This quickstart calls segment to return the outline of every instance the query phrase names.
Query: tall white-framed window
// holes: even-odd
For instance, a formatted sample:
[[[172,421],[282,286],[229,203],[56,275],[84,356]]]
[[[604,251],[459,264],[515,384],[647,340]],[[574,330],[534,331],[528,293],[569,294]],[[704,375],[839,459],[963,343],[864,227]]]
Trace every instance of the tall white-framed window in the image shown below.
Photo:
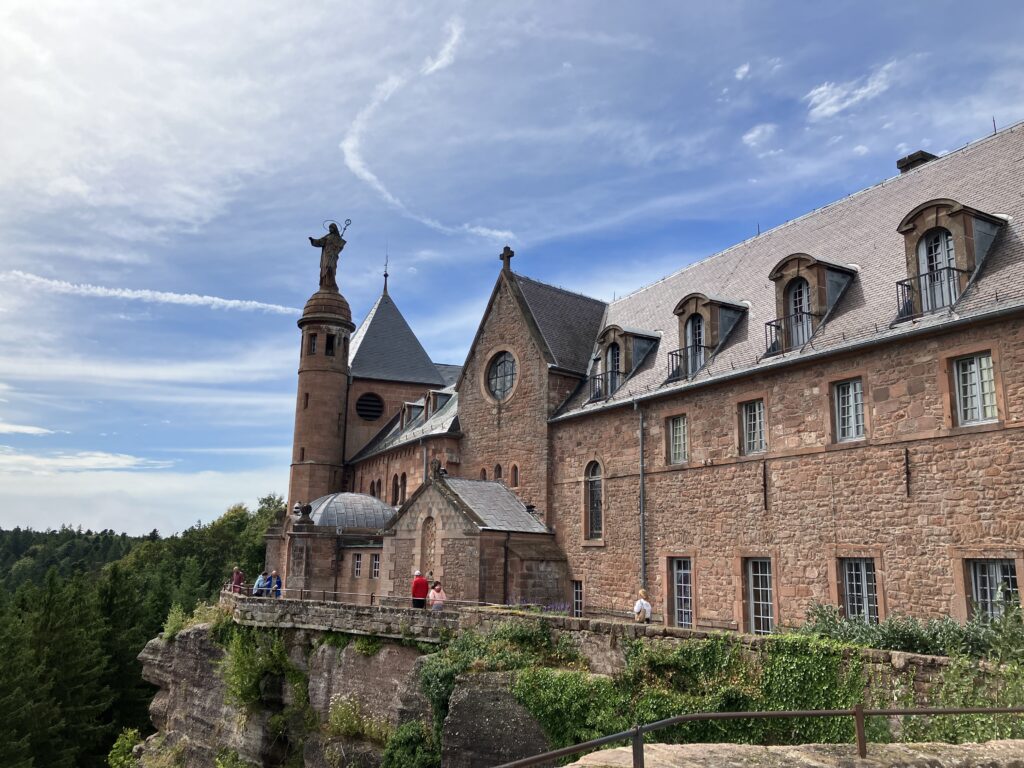
[[[869,623],[879,623],[877,585],[874,560],[870,558],[848,558],[840,561],[843,575],[844,605],[846,618],[853,618]]]
[[[371,555],[371,579],[378,579],[380,576],[380,554],[375,553]]]
[[[673,617],[675,626],[687,628],[693,628],[693,583],[692,564],[690,558],[671,558]]]
[[[862,380],[858,378],[837,383],[833,385],[833,397],[835,430],[836,440],[840,442],[861,439],[865,436],[863,395]]]
[[[953,239],[950,231],[938,227],[925,234],[918,243],[919,275],[923,311],[930,312],[951,305],[957,299],[959,287],[955,258]]]
[[[583,615],[583,582],[575,579],[572,583],[572,616],[580,619]]]
[[[765,451],[767,447],[765,434],[764,413],[764,403],[762,399],[742,403],[741,409],[741,445],[743,454],[753,454]]]
[[[585,484],[586,506],[586,539],[601,539],[603,535],[603,510],[601,465],[595,461],[587,465]]]
[[[996,420],[998,416],[995,395],[995,384],[992,357],[990,352],[983,352],[970,356],[957,359],[955,363],[957,409],[957,420],[960,425],[979,423]]]
[[[362,553],[353,553],[353,577],[357,578],[361,577],[362,571]]]
[[[796,278],[788,284],[786,292],[788,319],[788,347],[792,348],[801,346],[809,340],[811,333],[811,322],[810,289],[807,280],[803,278]]]
[[[614,342],[608,346],[606,354],[606,372],[608,376],[608,395],[617,390],[621,373],[621,349],[618,343]]]
[[[703,316],[693,312],[686,322],[686,350],[687,376],[692,376],[704,365],[705,357],[705,345],[704,322]]]
[[[774,627],[771,558],[748,558],[746,564],[748,627],[749,631],[754,634],[770,634]]]
[[[1016,575],[1015,562],[1009,559],[993,559],[991,560],[974,560],[968,561],[970,571],[974,612],[993,618],[1000,616],[1011,601],[1019,600],[1019,594]]]
[[[680,464],[684,463],[688,460],[687,431],[687,420],[685,414],[672,417],[669,421],[669,437],[670,441],[669,450],[669,459],[671,464]]]

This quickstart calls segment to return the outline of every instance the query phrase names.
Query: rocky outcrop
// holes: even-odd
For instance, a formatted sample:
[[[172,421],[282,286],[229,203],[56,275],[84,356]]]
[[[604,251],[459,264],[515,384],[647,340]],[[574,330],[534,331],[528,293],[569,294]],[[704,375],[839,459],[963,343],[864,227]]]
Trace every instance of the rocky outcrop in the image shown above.
[[[910,768],[1024,768],[1024,740],[1008,740],[976,744],[869,744],[867,758],[862,760],[857,757],[856,748],[851,745],[812,745],[765,747],[729,744],[645,745],[644,762],[646,768],[718,768],[722,766],[741,766],[748,768]],[[571,765],[589,768],[629,768],[633,765],[631,748],[617,748],[589,754]]]
[[[512,693],[510,675],[503,673],[481,673],[460,677],[451,699],[443,730],[442,765],[446,768],[473,768],[497,765],[542,753],[550,749],[550,744],[539,724],[527,710],[516,701]]]
[[[264,712],[246,716],[226,701],[224,684],[217,673],[218,664],[223,657],[223,650],[213,642],[205,625],[183,630],[171,642],[158,638],[149,641],[140,656],[144,679],[160,688],[150,705],[150,718],[160,733],[147,746],[150,750],[179,748],[189,768],[213,768],[217,752],[233,749],[242,758],[258,765],[278,759],[282,748],[275,742],[267,725],[271,712]]]

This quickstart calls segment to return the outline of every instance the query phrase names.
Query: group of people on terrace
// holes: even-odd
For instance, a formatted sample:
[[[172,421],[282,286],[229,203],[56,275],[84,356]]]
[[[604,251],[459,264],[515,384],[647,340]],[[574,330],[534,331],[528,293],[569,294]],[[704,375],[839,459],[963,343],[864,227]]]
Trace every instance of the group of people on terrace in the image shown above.
[[[251,592],[252,596],[275,597],[281,597],[282,591],[282,581],[277,571],[273,570],[269,573],[265,570],[260,573],[253,585]],[[232,572],[230,587],[231,593],[243,594],[245,590],[245,573],[236,565]]]
[[[447,596],[440,581],[433,581],[432,586],[428,579],[422,575],[421,570],[416,570],[414,576],[411,587],[412,607],[422,609],[429,607],[430,610],[439,611],[444,609],[444,604],[447,600]]]

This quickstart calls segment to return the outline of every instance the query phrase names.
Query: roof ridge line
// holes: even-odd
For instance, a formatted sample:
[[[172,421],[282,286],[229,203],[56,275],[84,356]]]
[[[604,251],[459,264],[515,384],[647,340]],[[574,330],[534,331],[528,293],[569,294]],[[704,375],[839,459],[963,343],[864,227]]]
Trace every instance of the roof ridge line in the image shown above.
[[[976,139],[906,172],[894,175],[804,213],[797,217],[785,221],[763,232],[733,244],[722,250],[690,263],[659,279],[638,288],[608,303],[609,307],[632,297],[679,275],[691,268],[705,263],[719,256],[723,256],[740,247],[792,225],[820,212],[844,203],[859,196],[897,181],[916,172],[922,167],[934,167],[935,163],[941,162],[1007,134],[1012,133],[1024,125],[1024,118],[992,134]]]

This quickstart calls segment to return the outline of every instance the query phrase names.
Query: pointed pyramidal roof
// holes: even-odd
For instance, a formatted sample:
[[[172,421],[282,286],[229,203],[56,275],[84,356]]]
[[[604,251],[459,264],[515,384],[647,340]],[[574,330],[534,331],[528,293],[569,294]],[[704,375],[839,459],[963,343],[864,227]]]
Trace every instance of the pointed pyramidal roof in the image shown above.
[[[445,380],[420,343],[405,319],[385,289],[351,339],[350,350],[350,370],[353,377],[428,384],[440,387],[445,386]]]

